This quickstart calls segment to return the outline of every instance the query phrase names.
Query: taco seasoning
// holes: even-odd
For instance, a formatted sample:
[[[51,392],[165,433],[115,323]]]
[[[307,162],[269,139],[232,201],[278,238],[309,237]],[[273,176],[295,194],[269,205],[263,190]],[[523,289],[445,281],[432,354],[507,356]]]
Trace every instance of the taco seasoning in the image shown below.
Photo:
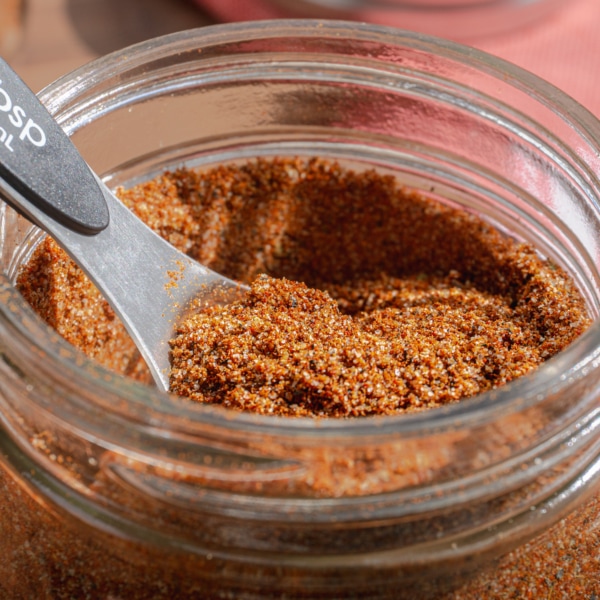
[[[172,244],[225,275],[252,285],[246,298],[226,307],[198,308],[182,321],[172,342],[171,390],[190,401],[223,405],[231,409],[281,417],[350,418],[418,412],[458,402],[521,377],[567,347],[591,322],[583,299],[568,275],[529,246],[501,233],[478,217],[398,185],[393,177],[370,170],[358,172],[324,159],[273,158],[220,166],[205,170],[179,169],[118,193],[125,203]],[[589,533],[600,519],[600,502],[594,497],[583,510],[561,522],[543,539],[504,556],[492,569],[435,598],[457,600],[554,597],[591,599],[600,595],[598,533]],[[33,307],[63,337],[112,370],[149,383],[148,372],[121,324],[96,290],[50,239],[44,240],[19,277],[20,290]],[[154,575],[140,564],[133,570],[124,560],[121,578],[115,563],[106,563],[130,598],[221,598],[218,578],[202,592],[176,595],[187,579],[175,576],[186,564],[164,563],[157,575],[166,579],[143,590]],[[327,464],[321,473],[310,472],[286,492],[344,496],[343,488],[327,484]],[[393,478],[405,474],[366,472],[358,494],[374,495],[393,489]],[[408,598],[433,597],[422,589],[407,589]],[[87,554],[71,539],[65,550]],[[295,597],[289,588],[271,597]],[[97,480],[97,489],[110,488],[110,481]],[[128,498],[110,497],[115,504],[130,502]],[[357,590],[355,597],[368,597],[368,590]],[[524,425],[514,436],[528,435]]]
[[[393,414],[442,406],[493,389],[529,372],[572,342],[590,323],[582,298],[568,276],[557,266],[538,256],[534,249],[499,233],[474,215],[455,209],[398,186],[393,177],[372,171],[356,172],[324,160],[262,159],[251,163],[216,167],[206,173],[182,169],[120,193],[122,200],[164,238],[221,273],[253,285],[246,299],[232,305],[198,311],[181,324],[172,344],[171,391],[199,402],[218,403],[235,409],[282,416],[346,417]],[[148,377],[130,341],[109,307],[51,241],[46,240],[19,279],[20,290],[50,325],[91,357],[124,374]]]

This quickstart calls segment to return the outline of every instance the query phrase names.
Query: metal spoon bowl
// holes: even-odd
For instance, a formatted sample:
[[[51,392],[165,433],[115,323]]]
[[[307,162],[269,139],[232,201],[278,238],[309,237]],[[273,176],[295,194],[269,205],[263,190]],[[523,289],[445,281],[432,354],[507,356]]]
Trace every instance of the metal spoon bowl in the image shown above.
[[[0,59],[0,195],[9,205],[49,234],[71,256],[98,288],[124,324],[146,362],[158,387],[169,390],[169,343],[181,314],[195,298],[204,305],[228,303],[241,296],[247,288],[207,268],[177,250],[155,233],[122,204],[85,162],[68,137],[33,93],[4,60]]]

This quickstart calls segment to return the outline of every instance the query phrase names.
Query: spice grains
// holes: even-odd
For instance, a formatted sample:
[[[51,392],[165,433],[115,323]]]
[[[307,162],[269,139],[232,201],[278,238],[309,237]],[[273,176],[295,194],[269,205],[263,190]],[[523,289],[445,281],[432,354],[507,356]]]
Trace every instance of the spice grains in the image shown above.
[[[171,391],[201,402],[215,402],[230,407],[266,414],[302,416],[341,417],[391,414],[445,405],[503,384],[532,370],[551,354],[544,345],[548,338],[529,325],[527,309],[520,314],[509,306],[507,300],[454,282],[455,272],[446,278],[383,279],[378,282],[364,282],[364,289],[370,289],[371,308],[349,315],[342,313],[336,301],[328,294],[295,282],[263,276],[255,280],[247,299],[227,307],[205,309],[182,323],[172,344]],[[575,332],[568,324],[567,339]]]
[[[457,401],[497,387],[531,371],[573,341],[590,323],[583,300],[568,275],[528,246],[503,235],[480,218],[398,186],[393,177],[372,171],[356,172],[329,161],[276,158],[221,166],[202,172],[183,168],[119,193],[123,201],[163,237],[217,271],[253,285],[246,299],[229,306],[202,309],[181,324],[172,345],[171,390],[195,401],[222,404],[230,408],[283,416],[351,417],[421,410]],[[109,307],[69,260],[50,240],[42,245],[19,279],[20,288],[37,311],[70,341],[115,370],[148,380],[138,355]]]

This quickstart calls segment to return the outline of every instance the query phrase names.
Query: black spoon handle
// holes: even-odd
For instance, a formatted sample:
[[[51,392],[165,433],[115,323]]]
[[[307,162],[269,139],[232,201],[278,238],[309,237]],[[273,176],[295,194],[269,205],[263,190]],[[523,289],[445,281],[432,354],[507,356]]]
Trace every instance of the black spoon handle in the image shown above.
[[[95,234],[107,227],[109,220],[109,211],[103,194],[94,175],[69,138],[32,91],[4,60],[0,59],[0,193],[7,203],[20,212],[29,217],[28,202],[64,226],[84,234]]]

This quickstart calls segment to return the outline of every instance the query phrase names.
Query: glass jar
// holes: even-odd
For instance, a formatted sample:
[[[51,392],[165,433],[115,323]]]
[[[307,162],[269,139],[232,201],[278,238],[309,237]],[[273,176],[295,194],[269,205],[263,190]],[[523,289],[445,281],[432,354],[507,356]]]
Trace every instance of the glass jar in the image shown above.
[[[596,597],[599,593],[600,483],[600,326],[597,322],[573,344],[532,373],[501,388],[445,408],[403,416],[340,420],[265,417],[187,403],[106,371],[66,343],[35,316],[15,288],[15,276],[42,234],[5,205],[1,206],[0,405],[0,597],[13,599],[346,598],[431,598]],[[453,43],[376,26],[342,22],[282,21],[206,27],[146,42],[97,60],[46,87],[40,97],[94,168],[111,185],[128,185],[180,164],[204,166],[273,155],[331,157],[345,164],[390,172],[406,184],[475,213],[517,238],[529,241],[573,275],[595,320],[600,312],[600,182],[600,123],[558,90],[508,63]]]
[[[455,40],[465,40],[506,33],[538,21],[560,7],[566,8],[563,0],[243,0],[194,0],[202,7],[221,19],[227,21],[281,17],[296,18],[321,18],[353,20],[398,27]]]

